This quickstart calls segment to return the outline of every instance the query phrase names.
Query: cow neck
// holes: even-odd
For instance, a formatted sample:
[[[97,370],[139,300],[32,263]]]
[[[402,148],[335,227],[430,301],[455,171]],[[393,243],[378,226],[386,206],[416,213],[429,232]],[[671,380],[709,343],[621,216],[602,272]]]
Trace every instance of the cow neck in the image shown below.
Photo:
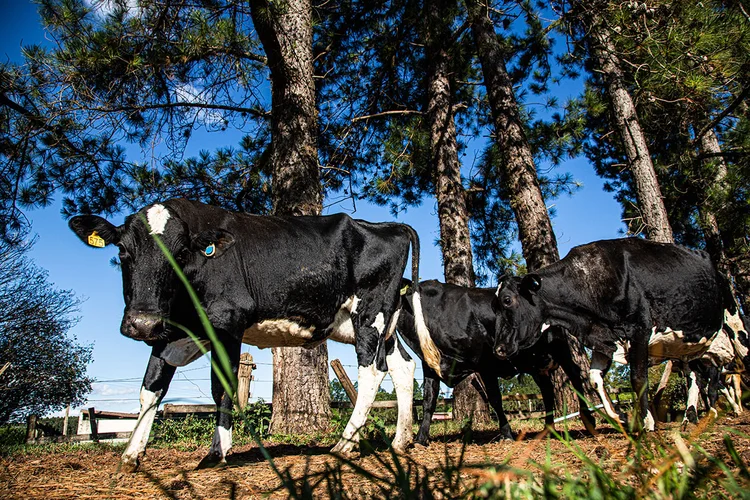
[[[577,291],[567,286],[558,278],[554,276],[543,276],[544,287],[539,293],[538,301],[542,310],[543,323],[553,326],[561,327],[569,331],[579,331],[584,323],[588,322],[593,317],[592,312],[585,307],[586,302]]]

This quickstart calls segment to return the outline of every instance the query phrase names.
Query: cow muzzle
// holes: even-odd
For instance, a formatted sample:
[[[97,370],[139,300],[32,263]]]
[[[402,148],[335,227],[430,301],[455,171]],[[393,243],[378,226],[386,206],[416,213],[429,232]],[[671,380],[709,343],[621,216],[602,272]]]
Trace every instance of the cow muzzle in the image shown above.
[[[164,323],[160,315],[137,311],[127,311],[124,316],[121,325],[121,333],[125,336],[136,340],[147,341],[159,340],[164,337],[165,331]]]
[[[516,354],[518,350],[516,346],[512,344],[508,343],[500,342],[496,342],[494,346],[494,352],[496,357],[502,360],[506,360],[510,358]]]
[[[501,345],[495,346],[495,349],[494,349],[496,357],[502,360],[506,360],[509,358],[509,354],[505,346]]]

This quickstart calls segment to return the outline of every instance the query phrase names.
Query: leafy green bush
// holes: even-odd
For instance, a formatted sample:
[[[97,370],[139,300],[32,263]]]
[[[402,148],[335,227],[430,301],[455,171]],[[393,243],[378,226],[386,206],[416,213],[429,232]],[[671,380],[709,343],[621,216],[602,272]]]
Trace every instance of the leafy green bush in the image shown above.
[[[215,431],[216,424],[213,414],[209,417],[200,417],[190,414],[183,418],[174,418],[155,421],[153,445],[173,445],[194,447],[210,445]],[[242,444],[253,441],[253,431],[260,438],[267,437],[271,414],[270,407],[261,400],[255,403],[249,403],[243,412],[235,411],[233,417],[234,425],[232,434],[235,444]]]
[[[26,426],[21,424],[9,424],[0,427],[0,448],[5,449],[12,446],[22,445],[25,443],[26,431]]]

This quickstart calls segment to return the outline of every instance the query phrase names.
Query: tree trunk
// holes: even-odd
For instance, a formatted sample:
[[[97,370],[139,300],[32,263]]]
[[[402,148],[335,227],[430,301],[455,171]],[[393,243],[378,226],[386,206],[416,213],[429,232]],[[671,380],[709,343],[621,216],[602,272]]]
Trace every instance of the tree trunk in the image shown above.
[[[716,204],[709,199],[710,195],[707,193],[698,208],[701,224],[704,234],[706,248],[718,270],[724,275],[730,285],[735,302],[737,306],[747,310],[741,303],[733,273],[733,269],[725,250],[723,238],[715,210]],[[707,191],[713,193],[724,191],[724,185],[728,172],[728,166],[721,155],[721,147],[715,132],[712,128],[706,132],[700,139],[700,150],[710,155],[706,162],[710,163],[710,167],[715,169],[715,174]],[[725,195],[719,194],[720,204]]]
[[[556,240],[539,184],[532,153],[525,134],[517,101],[514,95],[512,81],[507,72],[505,59],[492,22],[489,17],[486,5],[474,0],[465,0],[477,53],[481,64],[487,95],[491,110],[496,141],[503,156],[499,164],[499,175],[505,184],[510,198],[510,204],[515,216],[524,257],[529,272],[559,260]],[[552,380],[555,391],[556,405],[556,414],[560,415],[563,410],[575,412],[578,408],[577,396],[567,383],[567,378],[561,369],[552,372]],[[582,369],[588,370],[589,360],[576,341],[570,345],[575,360]]]
[[[251,0],[253,23],[266,53],[271,74],[272,108],[271,121],[274,213],[278,215],[318,215],[322,210],[317,148],[317,120],[312,57],[312,7],[309,0],[289,0],[282,2],[270,2],[266,0]],[[273,348],[273,412],[270,431],[274,433],[301,434],[324,432],[329,428],[331,415],[327,365],[328,361],[327,347],[325,343],[314,349],[294,348]]]
[[[588,18],[586,23],[590,28],[590,46],[595,65],[603,75],[607,96],[610,103],[616,127],[629,161],[629,166],[635,183],[637,203],[641,214],[643,230],[649,240],[670,243],[674,242],[672,230],[661,194],[659,185],[646,140],[639,123],[634,102],[624,84],[624,75],[607,27],[598,12],[597,7],[587,9]]]
[[[731,274],[725,251],[717,218],[707,192],[702,202],[698,207],[699,215],[706,245],[706,249],[712,257],[715,264],[731,281]],[[715,170],[715,175],[707,191],[711,191],[711,187],[721,189],[728,172],[726,163],[720,155],[706,160]],[[708,130],[700,139],[700,150],[705,153],[712,154],[721,153],[721,149],[717,136],[713,130]]]
[[[428,0],[425,5],[427,18],[426,49],[428,63],[427,86],[428,107],[427,113],[430,129],[431,160],[434,174],[440,231],[440,243],[442,252],[445,282],[461,286],[474,288],[475,282],[469,224],[469,216],[462,179],[454,116],[454,107],[450,75],[450,57],[446,43],[451,37],[450,23],[451,17],[444,13],[456,5],[454,1]],[[491,416],[488,404],[473,385],[471,380],[478,375],[472,375],[454,387],[453,417],[457,420],[470,419],[474,422],[491,422]]]

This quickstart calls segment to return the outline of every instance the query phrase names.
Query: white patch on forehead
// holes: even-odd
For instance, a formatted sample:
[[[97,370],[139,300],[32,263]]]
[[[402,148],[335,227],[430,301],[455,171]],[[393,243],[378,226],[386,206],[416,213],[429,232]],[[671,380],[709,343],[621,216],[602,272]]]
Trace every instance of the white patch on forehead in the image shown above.
[[[547,323],[543,323],[541,329],[542,334],[544,332],[551,327],[551,325]]]
[[[307,345],[311,339],[315,330],[315,326],[305,327],[293,321],[286,319],[269,319],[254,324],[248,328],[243,333],[243,343],[253,345],[260,348],[277,347],[298,347]]]
[[[163,234],[167,223],[171,216],[168,210],[162,204],[155,204],[147,212],[147,221],[150,228],[150,234]]]

